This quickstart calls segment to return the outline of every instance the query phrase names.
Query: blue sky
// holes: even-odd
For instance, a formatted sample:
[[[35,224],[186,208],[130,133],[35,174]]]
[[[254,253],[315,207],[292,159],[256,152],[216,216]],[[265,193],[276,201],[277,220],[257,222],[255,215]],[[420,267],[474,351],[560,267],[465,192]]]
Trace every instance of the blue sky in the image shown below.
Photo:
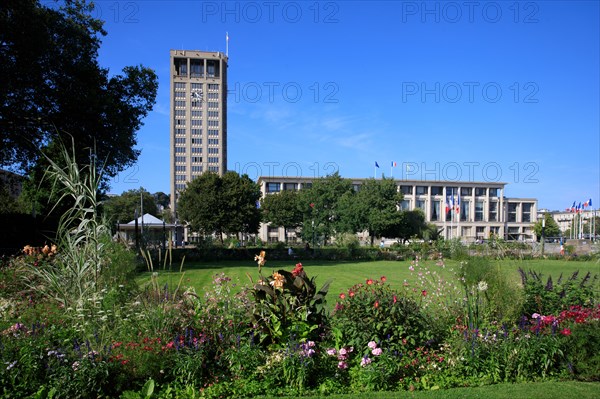
[[[150,191],[169,191],[169,49],[226,50],[225,33],[229,33],[228,168],[256,178],[260,175],[323,176],[336,170],[344,177],[372,177],[375,172],[400,178],[436,180],[499,181],[507,183],[506,196],[538,198],[540,208],[562,209],[591,197],[596,208],[600,201],[600,13],[598,1],[471,2],[253,1],[248,2],[139,0],[135,1],[97,1],[96,15],[107,21],[99,62],[116,74],[125,66],[140,64],[153,68],[160,78],[157,103],[138,134],[138,147],[143,151],[136,166],[122,172],[111,184],[114,193],[142,186]],[[392,160],[399,165],[391,170]]]

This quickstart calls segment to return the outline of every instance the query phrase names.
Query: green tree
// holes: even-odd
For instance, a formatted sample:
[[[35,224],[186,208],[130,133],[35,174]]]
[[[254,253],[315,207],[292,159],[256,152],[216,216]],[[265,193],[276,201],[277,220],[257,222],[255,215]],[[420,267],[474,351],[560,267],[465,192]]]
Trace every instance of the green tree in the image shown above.
[[[355,196],[354,206],[350,207],[352,211],[345,215],[356,221],[358,231],[368,230],[371,241],[371,245],[373,245],[375,237],[379,237],[393,235],[395,231],[394,227],[400,224],[402,219],[398,208],[402,200],[402,195],[398,190],[397,186],[393,179],[366,179]]]
[[[69,143],[68,135],[72,136],[76,147],[76,161],[80,164],[87,164],[93,156],[100,161],[94,163],[100,168],[103,164],[104,188],[109,179],[135,162],[140,152],[136,148],[136,133],[142,125],[142,120],[153,107],[158,86],[156,73],[143,66],[126,66],[120,75],[109,76],[109,70],[98,64],[98,51],[104,34],[103,22],[90,16],[94,6],[82,0],[65,0],[60,7],[45,6],[36,0],[5,0],[0,10],[0,154],[0,166],[10,166],[28,173],[33,166],[40,164],[34,185],[38,185],[41,177],[39,171],[47,170],[48,166],[39,150],[43,150],[50,159],[60,159],[60,146],[53,145],[57,138]]]
[[[127,223],[133,220],[137,210],[137,216],[141,215],[143,205],[143,214],[147,213],[156,216],[158,211],[154,196],[142,188],[125,191],[120,195],[109,197],[104,202],[104,213],[111,226],[118,222],[121,223]]]
[[[178,201],[177,208],[179,220],[186,222],[193,231],[197,231],[205,235],[216,234],[223,243],[223,233],[233,234],[246,233],[253,234],[257,232],[260,222],[260,211],[257,207],[257,202],[260,198],[260,187],[246,175],[240,176],[235,172],[229,171],[222,177],[212,172],[207,172],[191,181],[181,193]]]
[[[302,233],[303,238],[308,241],[314,238],[322,237],[324,245],[336,232],[336,228],[341,225],[340,199],[347,193],[352,192],[352,184],[350,180],[341,178],[338,172],[323,178],[315,179],[311,187],[307,189],[300,191],[300,208],[303,212]]]
[[[437,228],[435,225],[429,226],[426,221],[425,215],[421,209],[415,209],[413,210],[400,212],[400,217],[397,219],[398,223],[391,226],[388,235],[402,239],[405,242],[413,237],[420,238],[424,238],[425,235],[433,234],[434,231],[437,232]],[[432,226],[434,230],[431,230]]]
[[[161,207],[164,209],[169,208],[170,204],[170,195],[163,192],[157,192],[153,194],[157,207]]]
[[[539,219],[533,226],[534,233],[536,234],[538,242],[540,241],[542,236],[542,231],[543,227],[542,224],[542,220],[545,220],[544,237],[559,237],[561,234],[560,229],[558,225],[550,213],[544,213],[543,219]]]
[[[227,221],[224,228],[224,232],[228,234],[256,234],[259,228],[261,219],[261,212],[258,206],[261,196],[260,186],[249,178],[246,174],[240,176],[237,172],[229,171],[224,174],[222,178],[223,184]]]
[[[298,227],[302,224],[303,218],[303,213],[301,207],[299,191],[285,190],[277,194],[268,195],[262,199],[261,206],[263,221],[274,226],[280,226],[284,227],[285,233],[285,238],[287,243],[287,231]]]

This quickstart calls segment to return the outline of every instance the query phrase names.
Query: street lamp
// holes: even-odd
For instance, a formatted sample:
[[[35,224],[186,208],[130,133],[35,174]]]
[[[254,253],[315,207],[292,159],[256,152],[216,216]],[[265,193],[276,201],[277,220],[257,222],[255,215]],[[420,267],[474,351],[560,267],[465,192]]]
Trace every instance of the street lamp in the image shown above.
[[[544,256],[544,252],[545,240],[544,235],[545,237],[545,215],[543,215],[542,224],[542,246],[541,253],[542,257]]]

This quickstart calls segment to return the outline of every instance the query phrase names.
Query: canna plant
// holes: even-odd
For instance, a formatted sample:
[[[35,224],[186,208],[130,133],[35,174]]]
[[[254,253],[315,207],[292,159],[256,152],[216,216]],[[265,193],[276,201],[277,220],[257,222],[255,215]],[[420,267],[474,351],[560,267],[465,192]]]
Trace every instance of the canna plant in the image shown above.
[[[327,281],[318,291],[316,287],[315,277],[309,279],[300,262],[296,265],[292,272],[284,270],[279,270],[266,277],[262,277],[261,270],[265,263],[265,255],[263,250],[256,258],[258,262],[260,279],[250,288],[250,293],[254,300],[250,307],[250,315],[252,323],[258,330],[260,343],[277,347],[291,341],[298,342],[305,342],[311,339],[316,339],[323,330],[326,320],[326,297],[331,281]]]

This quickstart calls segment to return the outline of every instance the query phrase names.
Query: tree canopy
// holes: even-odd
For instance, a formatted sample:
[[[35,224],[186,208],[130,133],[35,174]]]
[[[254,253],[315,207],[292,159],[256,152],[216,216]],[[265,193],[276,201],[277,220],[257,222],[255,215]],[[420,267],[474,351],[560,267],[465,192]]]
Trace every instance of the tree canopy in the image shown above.
[[[136,133],[142,125],[142,119],[152,110],[158,86],[156,74],[151,69],[141,66],[126,66],[120,75],[109,76],[109,70],[100,66],[97,59],[102,36],[106,35],[101,21],[90,16],[93,6],[81,0],[65,0],[60,8],[50,8],[35,0],[5,0],[0,10],[0,166],[27,172],[42,159],[40,149],[44,150],[53,160],[56,150],[52,144],[58,137],[67,143],[66,135],[72,136],[76,145],[78,162],[85,165],[91,156],[97,157],[104,166],[105,179],[110,178],[136,161],[140,151],[134,148],[137,142]]]
[[[397,225],[400,221],[400,213],[397,208],[402,200],[402,195],[399,191],[393,179],[387,179],[369,179],[365,180],[356,194],[351,206],[352,211],[351,215],[356,224],[357,231],[368,231],[371,239],[371,244],[373,244],[374,238],[389,235],[392,230],[392,226]]]
[[[192,230],[206,235],[215,234],[222,239],[222,233],[235,234],[242,232],[252,234],[258,233],[261,215],[257,205],[261,195],[260,187],[246,175],[241,176],[235,172],[229,170],[221,178],[217,173],[207,172],[191,181],[181,193],[178,201],[177,210],[179,220],[188,224]]]
[[[277,194],[271,194],[262,199],[261,206],[263,221],[271,224],[275,226],[283,226],[286,232],[286,241],[287,239],[287,230],[295,228],[302,224],[303,216],[303,212],[301,205],[299,192],[289,190],[285,190]]]
[[[541,217],[534,225],[533,229],[537,237],[538,242],[541,238],[542,234],[542,220],[545,220],[544,235],[546,237],[559,237],[561,234],[560,228],[550,213],[545,213],[542,219]]]
[[[340,228],[342,219],[341,204],[340,200],[345,194],[353,192],[352,184],[350,180],[341,178],[340,174],[336,172],[324,178],[313,180],[312,187],[300,191],[300,206],[303,211],[302,235],[306,240],[310,240],[313,236],[318,237],[322,237],[325,244]]]
[[[142,206],[144,214],[148,213],[154,216],[158,216],[158,210],[154,195],[151,194],[142,188],[129,190],[117,196],[109,197],[104,203],[104,211],[108,220],[111,224],[118,223],[127,223],[133,220],[137,210],[138,217],[142,215]]]

